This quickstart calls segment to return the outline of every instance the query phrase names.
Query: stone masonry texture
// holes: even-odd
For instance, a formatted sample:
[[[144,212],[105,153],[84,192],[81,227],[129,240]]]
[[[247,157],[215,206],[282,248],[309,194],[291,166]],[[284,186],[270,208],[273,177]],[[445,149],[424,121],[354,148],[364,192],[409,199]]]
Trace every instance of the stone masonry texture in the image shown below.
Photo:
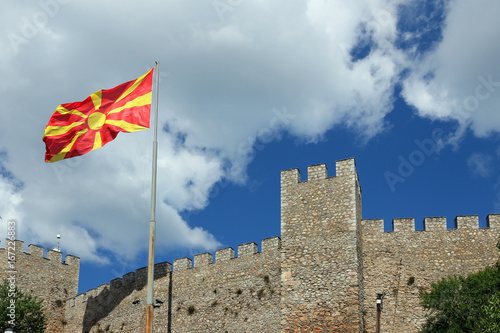
[[[15,276],[15,284],[22,291],[33,294],[43,299],[43,307],[48,319],[47,332],[63,332],[63,325],[65,322],[65,301],[69,298],[76,297],[78,290],[80,258],[70,255],[66,255],[64,263],[62,260],[62,253],[54,250],[48,250],[46,258],[43,256],[44,248],[34,245],[28,245],[28,253],[24,252],[24,243],[18,240],[12,241],[5,239],[6,248],[0,248],[0,279],[2,280],[13,275]],[[15,254],[14,273],[11,273],[11,269],[8,265],[8,253],[13,251]]]
[[[424,218],[424,230],[416,231],[414,218],[397,218],[392,221],[393,231],[384,231],[384,221],[379,219],[361,219],[361,190],[355,163],[352,158],[335,162],[335,175],[329,177],[326,164],[308,166],[307,180],[301,181],[299,169],[281,171],[281,236],[239,245],[237,249],[225,248],[212,253],[204,253],[155,265],[153,332],[274,332],[289,333],[322,332],[376,332],[376,294],[384,295],[380,331],[399,333],[417,332],[425,320],[425,313],[419,304],[419,292],[430,290],[431,284],[448,275],[465,275],[495,264],[500,258],[495,246],[500,236],[500,215],[487,215],[487,228],[479,228],[479,216],[456,216],[453,229],[447,229],[446,217]],[[20,289],[43,298],[45,311],[49,319],[48,332],[144,332],[147,268],[141,268],[77,296],[80,258],[69,255],[50,250],[43,257],[44,249],[31,244],[25,253],[23,241],[15,241],[16,255],[16,283]],[[0,278],[9,276],[6,248],[0,248]]]
[[[360,217],[357,213],[357,208],[360,203],[357,195],[358,181],[353,159],[337,162],[337,177],[326,178],[327,171],[325,164],[308,167],[308,182],[299,182],[299,170],[282,171],[281,182],[281,227],[283,260],[281,265],[283,282],[281,299],[282,315],[282,332],[322,332],[326,331],[349,332],[356,332],[363,329],[363,301],[360,295],[360,285],[357,277],[361,271],[356,232],[360,224]]]

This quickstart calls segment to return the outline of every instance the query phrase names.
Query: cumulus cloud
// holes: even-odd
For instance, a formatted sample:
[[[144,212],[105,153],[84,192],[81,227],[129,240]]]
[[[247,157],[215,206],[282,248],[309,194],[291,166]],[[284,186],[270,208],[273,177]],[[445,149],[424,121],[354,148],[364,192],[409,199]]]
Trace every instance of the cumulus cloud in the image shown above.
[[[409,104],[415,106],[419,115],[433,119],[454,120],[459,127],[453,139],[456,143],[464,134],[469,127],[475,135],[483,137],[499,131],[500,125],[500,116],[498,112],[498,107],[500,100],[500,69],[497,56],[500,51],[500,47],[495,35],[489,32],[500,30],[500,24],[497,19],[497,15],[500,10],[500,2],[484,0],[473,2],[460,0],[451,2],[442,35],[442,41],[434,48],[416,61],[411,65],[412,73],[404,80],[402,94]]]
[[[85,259],[104,264],[116,259],[133,260],[138,251],[145,249],[149,216],[151,153],[151,131],[119,135],[115,141],[84,156],[51,164],[43,163],[43,129],[58,104],[84,99],[99,88],[110,88],[139,76],[152,67],[154,60],[160,60],[161,89],[160,94],[157,237],[167,240],[158,245],[158,251],[168,251],[172,246],[210,251],[221,245],[212,232],[182,220],[181,213],[205,208],[209,204],[210,192],[218,182],[228,181],[245,184],[247,167],[255,152],[255,145],[277,140],[286,132],[305,142],[317,142],[334,126],[345,126],[357,133],[361,141],[368,140],[388,127],[385,116],[393,110],[394,90],[403,83],[402,95],[422,116],[437,119],[455,119],[462,127],[471,127],[478,136],[498,130],[497,96],[498,66],[493,66],[499,46],[485,30],[498,29],[494,12],[477,9],[499,5],[493,2],[480,5],[462,0],[450,5],[441,44],[417,57],[414,48],[401,48],[401,41],[414,38],[401,28],[401,7],[415,2],[405,0],[337,1],[285,1],[231,2],[221,8],[212,2],[171,0],[159,4],[148,1],[124,5],[117,1],[53,1],[32,4],[10,3],[7,10],[0,11],[0,28],[8,33],[0,41],[0,69],[3,79],[0,83],[0,151],[5,152],[0,187],[1,216],[19,219],[23,226],[21,238],[42,244],[53,244],[56,233],[61,233],[68,252],[77,253]],[[18,180],[24,186],[16,187],[12,179]]]

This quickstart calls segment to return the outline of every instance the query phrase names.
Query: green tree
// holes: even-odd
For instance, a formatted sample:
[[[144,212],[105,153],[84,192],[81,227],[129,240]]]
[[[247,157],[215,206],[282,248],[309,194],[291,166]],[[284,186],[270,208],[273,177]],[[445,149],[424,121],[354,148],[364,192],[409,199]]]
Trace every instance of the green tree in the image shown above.
[[[489,299],[487,304],[484,304],[483,311],[485,315],[482,319],[482,323],[481,323],[485,333],[496,333],[500,332],[500,292],[497,292]]]
[[[494,267],[487,267],[483,270],[465,277],[461,276],[451,276],[432,284],[430,292],[421,293],[421,305],[428,311],[428,317],[420,333],[438,333],[481,332],[500,332],[500,265],[498,261]],[[500,249],[500,242],[496,245]]]
[[[13,328],[16,332],[44,332],[46,325],[46,318],[43,312],[42,303],[44,301],[30,294],[23,294],[17,287],[12,286],[6,278],[0,286],[0,331],[2,332],[7,328]],[[12,302],[13,299],[15,303]]]

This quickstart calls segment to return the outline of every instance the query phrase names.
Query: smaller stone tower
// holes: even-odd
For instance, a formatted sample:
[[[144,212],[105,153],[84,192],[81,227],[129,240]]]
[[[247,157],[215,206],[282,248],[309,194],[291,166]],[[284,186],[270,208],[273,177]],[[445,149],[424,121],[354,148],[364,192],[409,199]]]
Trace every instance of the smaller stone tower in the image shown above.
[[[336,176],[328,179],[326,164],[321,164],[308,167],[308,181],[301,182],[298,168],[281,172],[281,227],[283,260],[281,267],[282,271],[281,322],[282,332],[315,331],[357,332],[363,330],[363,289],[362,278],[363,270],[360,241],[361,205],[360,189],[354,159],[336,161]]]
[[[30,293],[42,298],[44,300],[43,304],[48,321],[47,332],[62,332],[65,321],[64,304],[68,298],[75,297],[78,292],[80,258],[70,255],[65,255],[65,261],[62,263],[62,253],[54,250],[48,250],[46,259],[43,255],[44,251],[42,247],[30,244],[28,247],[28,253],[24,252],[24,242],[18,240],[12,241],[6,238],[5,243],[6,248],[0,248],[0,280],[15,275],[15,284],[23,293]],[[11,269],[7,260],[6,247],[10,252],[14,247],[15,257],[14,270]]]

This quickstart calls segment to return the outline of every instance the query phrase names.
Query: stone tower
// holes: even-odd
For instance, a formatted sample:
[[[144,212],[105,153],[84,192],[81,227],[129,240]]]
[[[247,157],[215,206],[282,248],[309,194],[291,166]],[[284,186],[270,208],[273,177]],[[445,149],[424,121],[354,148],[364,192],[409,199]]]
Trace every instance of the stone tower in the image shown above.
[[[397,218],[392,220],[392,228],[384,229],[389,224],[380,219],[361,219],[361,194],[354,159],[336,161],[335,177],[328,177],[325,163],[308,167],[307,180],[302,181],[298,168],[281,172],[281,237],[263,239],[260,246],[253,242],[238,245],[237,249],[223,248],[211,253],[197,254],[192,258],[181,258],[155,265],[155,331],[171,333],[244,332],[288,333],[305,332],[375,332],[378,326],[381,332],[399,333],[418,332],[425,321],[427,312],[420,306],[420,292],[430,291],[432,283],[451,275],[466,275],[493,265],[500,259],[496,246],[500,238],[500,213],[486,216],[486,227],[480,227],[478,215],[457,216],[451,229],[446,217],[424,217],[423,229],[415,230],[415,218]],[[5,244],[15,247],[16,284],[23,290],[42,297],[49,317],[48,332],[141,332],[144,326],[147,267],[140,268],[77,296],[80,259],[67,254],[63,263],[61,252],[48,250],[45,259],[43,248],[29,244],[26,254],[22,240]],[[10,248],[0,250],[0,278],[10,274],[6,259]],[[384,305],[377,310],[377,299],[380,294]]]
[[[281,172],[281,208],[282,264],[281,327],[283,332],[305,331],[310,332],[350,332],[363,331],[363,270],[360,239],[361,227],[361,201],[360,190],[354,159],[336,161],[336,176],[328,179],[326,164],[321,164],[308,167],[308,180],[300,182],[300,174],[298,168]]]
[[[0,279],[14,276],[16,286],[25,293],[36,295],[44,300],[42,304],[47,318],[47,332],[62,332],[66,322],[65,317],[65,302],[68,298],[75,297],[78,292],[79,275],[80,265],[80,258],[69,254],[65,256],[65,260],[62,261],[62,253],[51,249],[46,250],[47,256],[44,258],[44,248],[31,244],[28,247],[28,252],[24,252],[24,242],[19,240],[11,241],[6,238],[5,243],[6,248],[0,248]],[[7,256],[8,253],[15,253],[15,262],[12,268],[8,265]]]

